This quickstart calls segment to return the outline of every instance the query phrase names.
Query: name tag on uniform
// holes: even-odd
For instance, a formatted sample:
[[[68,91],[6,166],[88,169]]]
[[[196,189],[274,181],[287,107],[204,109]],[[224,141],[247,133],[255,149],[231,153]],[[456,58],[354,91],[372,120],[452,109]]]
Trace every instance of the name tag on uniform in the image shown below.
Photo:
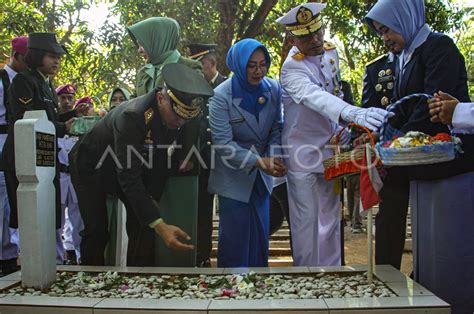
[[[392,75],[388,75],[390,76],[385,76],[377,79],[377,82],[380,83],[391,81],[395,80],[394,79]]]
[[[45,98],[43,100],[44,102],[48,102],[52,103],[53,101],[51,99]]]
[[[240,118],[238,119],[230,120],[229,123],[232,124],[233,124],[245,121],[245,120],[244,118]]]

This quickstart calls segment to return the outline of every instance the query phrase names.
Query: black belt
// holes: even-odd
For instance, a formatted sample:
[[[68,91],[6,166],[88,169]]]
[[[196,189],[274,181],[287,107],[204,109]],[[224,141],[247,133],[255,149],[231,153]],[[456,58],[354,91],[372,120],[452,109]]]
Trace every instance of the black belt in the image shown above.
[[[8,126],[9,125],[0,125],[0,134],[7,134]]]
[[[59,166],[59,171],[63,173],[70,173],[69,166],[68,166],[64,164],[60,163]]]

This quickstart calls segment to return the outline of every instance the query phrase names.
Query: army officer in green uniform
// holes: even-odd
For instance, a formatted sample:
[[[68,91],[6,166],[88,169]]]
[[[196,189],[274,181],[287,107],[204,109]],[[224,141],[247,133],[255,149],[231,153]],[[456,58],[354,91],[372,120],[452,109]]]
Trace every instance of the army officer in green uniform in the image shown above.
[[[104,250],[108,240],[107,226],[106,193],[117,195],[125,205],[127,212],[127,230],[129,241],[127,260],[128,266],[154,266],[154,232],[158,234],[169,248],[180,250],[192,250],[194,246],[184,243],[179,239],[190,240],[189,236],[178,227],[166,224],[160,217],[158,204],[164,184],[151,186],[145,183],[143,175],[147,167],[153,167],[155,175],[161,173],[155,169],[163,170],[160,181],[165,182],[167,174],[168,150],[165,146],[174,142],[179,128],[201,114],[201,107],[213,93],[205,79],[195,71],[184,65],[172,62],[162,68],[164,86],[138,98],[123,103],[100,120],[91,131],[84,135],[70,154],[71,170],[72,179],[78,196],[79,206],[84,223],[81,246],[82,262],[86,265],[104,265]],[[153,161],[158,164],[151,165],[142,156],[145,147],[150,143],[153,150]]]

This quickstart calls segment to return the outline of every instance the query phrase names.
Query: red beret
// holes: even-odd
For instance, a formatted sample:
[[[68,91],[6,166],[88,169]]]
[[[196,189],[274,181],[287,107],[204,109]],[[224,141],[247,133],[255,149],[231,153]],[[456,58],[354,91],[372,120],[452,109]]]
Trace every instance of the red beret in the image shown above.
[[[71,84],[64,84],[66,85],[62,85],[56,88],[56,90],[55,90],[57,95],[64,94],[75,94],[76,90],[75,86]]]
[[[25,56],[28,48],[27,47],[28,37],[26,36],[18,36],[20,37],[16,37],[11,40],[11,44],[12,50],[19,53]]]
[[[85,96],[77,100],[74,106],[74,110],[78,105],[85,103],[86,104],[92,105],[92,101],[93,101],[91,97],[87,96]]]

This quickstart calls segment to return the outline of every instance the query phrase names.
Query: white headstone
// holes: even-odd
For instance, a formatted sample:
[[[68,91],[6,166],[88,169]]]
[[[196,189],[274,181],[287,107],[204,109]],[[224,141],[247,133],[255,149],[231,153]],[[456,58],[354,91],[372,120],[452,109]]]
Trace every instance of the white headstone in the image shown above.
[[[127,250],[128,244],[128,237],[126,231],[126,212],[124,204],[118,199],[117,214],[117,235],[116,248],[115,261],[115,265],[125,267],[126,265]]]
[[[53,180],[55,175],[56,151],[55,129],[53,124],[48,120],[45,111],[27,111],[23,119],[16,122],[14,127],[15,135],[15,154],[16,172],[19,183],[17,191],[18,207],[18,218],[20,238],[21,266],[21,277],[23,286],[43,289],[49,287],[56,279],[56,267],[55,263],[56,257],[55,223],[56,219],[55,207],[55,191]]]

